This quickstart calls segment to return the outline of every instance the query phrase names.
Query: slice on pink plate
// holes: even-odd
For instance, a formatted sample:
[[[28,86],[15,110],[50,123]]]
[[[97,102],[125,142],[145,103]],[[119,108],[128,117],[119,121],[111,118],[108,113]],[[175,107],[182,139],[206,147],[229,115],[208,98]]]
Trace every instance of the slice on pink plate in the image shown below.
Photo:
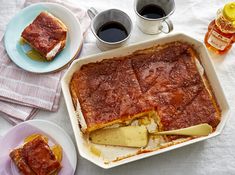
[[[48,121],[42,120],[31,120],[17,125],[8,131],[4,136],[0,136],[0,173],[2,175],[9,175],[9,173],[13,175],[20,175],[20,172],[11,159],[9,155],[12,150],[16,148],[21,147],[24,143],[24,139],[29,136],[33,134],[40,134],[48,137],[48,145],[51,146],[57,144],[61,146],[63,150],[63,154],[61,163],[62,167],[58,174],[58,175],[71,174],[71,175],[75,173],[77,162],[77,155],[76,150],[72,141],[68,134],[60,127],[55,124]]]

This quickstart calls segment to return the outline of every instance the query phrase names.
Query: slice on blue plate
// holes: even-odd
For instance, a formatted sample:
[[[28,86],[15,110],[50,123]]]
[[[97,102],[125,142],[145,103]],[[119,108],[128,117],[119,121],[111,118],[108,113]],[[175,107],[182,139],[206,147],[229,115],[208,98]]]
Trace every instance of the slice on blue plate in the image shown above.
[[[41,120],[32,120],[20,124],[12,128],[0,141],[0,146],[1,150],[0,157],[0,168],[1,166],[0,175],[8,175],[9,173],[13,175],[30,174],[45,174],[52,175],[74,174],[75,170],[76,170],[77,158],[76,150],[70,137],[66,134],[64,130],[58,126],[50,122]]]
[[[5,47],[8,54],[12,61],[17,65],[23,69],[30,72],[39,73],[43,73],[52,72],[58,70],[62,68],[72,61],[78,54],[81,48],[83,39],[82,34],[81,28],[79,22],[70,10],[61,5],[53,3],[38,3],[29,6],[21,10],[10,22],[7,26],[4,39]]]

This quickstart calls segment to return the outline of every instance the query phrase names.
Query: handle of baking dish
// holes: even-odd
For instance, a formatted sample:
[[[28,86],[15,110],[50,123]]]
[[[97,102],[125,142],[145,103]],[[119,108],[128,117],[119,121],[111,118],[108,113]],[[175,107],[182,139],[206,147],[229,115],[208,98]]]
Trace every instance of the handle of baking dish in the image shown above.
[[[162,25],[161,31],[166,34],[170,33],[173,29],[173,25],[172,21],[168,18],[167,18],[163,20],[163,23],[167,24],[166,25],[166,27],[163,27]],[[167,28],[167,30],[163,30],[166,28]]]
[[[87,12],[90,18],[93,19],[98,13],[98,11],[94,8],[92,7],[88,9]]]

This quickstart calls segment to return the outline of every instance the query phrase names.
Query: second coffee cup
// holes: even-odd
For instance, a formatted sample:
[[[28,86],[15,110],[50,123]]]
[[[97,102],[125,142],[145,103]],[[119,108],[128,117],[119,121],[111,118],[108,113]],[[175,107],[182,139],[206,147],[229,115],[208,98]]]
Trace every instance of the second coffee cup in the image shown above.
[[[103,51],[120,47],[125,44],[130,36],[132,29],[132,22],[130,18],[127,14],[120,10],[116,9],[111,9],[98,13],[94,8],[90,8],[89,10],[88,8],[88,14],[92,20],[91,25],[91,29],[93,33],[97,39],[97,46]]]
[[[174,0],[135,0],[134,5],[134,10],[136,14],[136,22],[141,31],[147,34],[157,34],[162,32],[167,33],[168,33],[173,30],[173,25],[170,19],[169,18],[175,10],[175,4]]]

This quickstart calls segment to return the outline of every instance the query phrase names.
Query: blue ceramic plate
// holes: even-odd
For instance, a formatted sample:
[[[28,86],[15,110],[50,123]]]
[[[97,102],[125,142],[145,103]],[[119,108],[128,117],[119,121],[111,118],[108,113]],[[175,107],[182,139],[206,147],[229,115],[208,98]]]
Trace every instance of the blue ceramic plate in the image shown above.
[[[30,72],[39,73],[45,73],[54,71],[59,69],[66,65],[74,59],[79,52],[81,48],[83,39],[80,25],[77,19],[70,10],[58,4],[52,3],[38,3],[29,6],[20,11],[10,22],[7,26],[4,41],[6,50],[9,56],[14,63],[23,69]],[[25,44],[24,45],[20,44],[21,34],[25,27],[29,25],[42,11],[46,11],[52,14],[57,17],[67,26],[68,32],[66,44],[65,48],[50,62],[42,62],[33,60],[26,55],[27,51],[31,49],[29,45]]]

